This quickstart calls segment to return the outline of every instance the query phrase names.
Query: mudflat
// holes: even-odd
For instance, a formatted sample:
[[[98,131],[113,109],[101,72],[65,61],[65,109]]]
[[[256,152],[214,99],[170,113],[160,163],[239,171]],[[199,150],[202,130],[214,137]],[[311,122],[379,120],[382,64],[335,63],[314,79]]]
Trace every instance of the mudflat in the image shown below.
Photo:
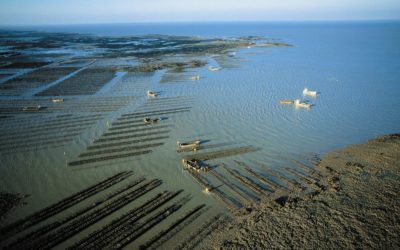
[[[250,208],[245,209],[226,225],[220,228],[206,238],[199,247],[205,249],[335,249],[400,249],[400,201],[399,197],[400,183],[400,134],[394,134],[379,137],[359,145],[352,145],[326,154],[320,163],[314,168],[322,174],[320,182],[326,184],[321,192],[313,194],[293,191],[286,197],[276,200],[266,200]]]

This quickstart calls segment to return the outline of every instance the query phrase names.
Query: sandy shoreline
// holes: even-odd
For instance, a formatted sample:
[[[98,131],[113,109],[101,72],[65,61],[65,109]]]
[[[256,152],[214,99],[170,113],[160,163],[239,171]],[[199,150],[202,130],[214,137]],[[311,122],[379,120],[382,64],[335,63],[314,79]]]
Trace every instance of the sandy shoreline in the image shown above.
[[[314,194],[294,191],[286,198],[283,207],[273,200],[265,201],[251,208],[251,212],[244,211],[227,225],[219,228],[202,241],[198,248],[205,249],[330,249],[400,249],[400,201],[399,197],[400,183],[400,134],[379,137],[359,145],[353,145],[328,153],[315,168],[321,175],[318,183],[325,186]],[[317,190],[315,183],[308,186]]]

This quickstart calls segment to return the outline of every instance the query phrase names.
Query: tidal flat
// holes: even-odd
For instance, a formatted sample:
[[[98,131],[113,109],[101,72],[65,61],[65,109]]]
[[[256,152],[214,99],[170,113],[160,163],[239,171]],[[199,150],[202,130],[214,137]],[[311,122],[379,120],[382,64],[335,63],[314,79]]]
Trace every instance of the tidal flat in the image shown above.
[[[378,182],[396,187],[397,165],[392,164],[398,153],[398,136],[385,137],[380,143],[369,143],[375,151],[344,161],[343,165],[325,161],[331,155],[325,153],[352,143],[361,142],[376,135],[393,133],[398,130],[398,110],[396,60],[398,51],[385,36],[387,30],[368,26],[379,38],[379,43],[365,37],[367,33],[353,32],[354,37],[348,35],[349,30],[339,25],[337,29],[321,28],[321,40],[314,40],[315,27],[305,25],[300,32],[293,35],[289,26],[269,34],[271,27],[261,28],[255,35],[252,29],[238,29],[227,25],[226,30],[234,29],[239,35],[200,36],[175,34],[167,35],[104,35],[35,31],[0,31],[0,188],[1,196],[0,247],[7,249],[82,249],[105,248],[145,249],[242,248],[266,247],[273,240],[277,247],[300,246],[305,234],[314,237],[307,246],[317,248],[324,247],[316,243],[321,233],[333,228],[330,244],[346,229],[347,235],[342,246],[351,248],[384,246],[371,243],[376,239],[384,239],[389,242],[386,246],[397,246],[393,236],[399,230],[394,226],[387,235],[381,230],[374,231],[364,216],[352,214],[351,223],[342,228],[343,219],[327,220],[319,216],[319,203],[328,202],[333,215],[359,206],[369,214],[378,199],[359,200],[346,185],[374,180],[375,162],[366,155],[376,155],[385,167]],[[289,233],[292,224],[283,219],[295,211],[310,213],[310,219],[324,222],[327,226],[319,231],[308,231],[297,238]],[[266,230],[257,221],[269,223],[269,213],[276,215],[270,225],[284,225],[285,230],[274,228],[276,234],[257,234],[248,230],[254,225],[260,230]],[[286,98],[310,104],[310,109],[297,108],[293,105],[281,105],[279,101]],[[386,218],[387,211],[396,211],[389,203],[376,213],[379,218]],[[302,96],[304,87],[319,91],[315,96]],[[308,227],[311,222],[300,218],[300,227]],[[372,41],[368,46],[360,46],[360,41]],[[397,191],[388,188],[388,195],[395,195]],[[225,234],[223,228],[229,228],[231,234]],[[338,202],[347,205],[343,211]],[[375,105],[365,105],[373,99]]]
[[[196,101],[194,96],[169,94],[167,89],[155,92],[155,97],[146,97],[146,90],[166,83],[179,84],[201,82],[201,69],[227,67],[229,61],[236,62],[235,52],[253,46],[289,46],[285,44],[269,43],[268,39],[260,37],[214,38],[157,35],[112,37],[62,33],[18,32],[2,32],[0,38],[2,50],[0,68],[3,77],[0,84],[2,121],[1,146],[2,163],[10,161],[1,168],[13,177],[12,186],[8,186],[5,178],[1,189],[17,193],[3,193],[1,240],[2,247],[13,249],[68,247],[79,248],[141,246],[146,249],[167,241],[172,245],[184,239],[186,233],[178,231],[192,231],[197,216],[228,216],[229,209],[237,209],[243,206],[239,201],[234,208],[229,202],[229,194],[216,188],[212,188],[214,202],[192,192],[198,174],[180,166],[172,171],[183,171],[196,177],[176,186],[169,178],[164,179],[165,171],[147,169],[140,164],[141,159],[157,154],[157,149],[170,144],[173,130],[179,129],[175,119],[191,111]],[[198,149],[203,155],[180,156],[173,146],[171,153],[179,157],[201,158],[203,165],[207,160],[249,153],[259,150],[254,147],[224,143],[212,144],[203,139],[202,144]],[[41,161],[42,172],[36,177],[38,182],[53,182],[78,183],[79,188],[61,188],[40,190],[31,182],[26,183],[21,175],[32,176],[36,175],[30,168],[35,168],[36,160]],[[22,185],[30,197],[16,192]],[[155,118],[156,123],[145,123],[144,118],[150,119]],[[10,170],[22,165],[26,165],[15,172]],[[163,167],[172,168],[168,160]],[[12,164],[13,158],[22,162]],[[198,134],[188,134],[187,137],[194,137]],[[93,171],[102,173],[91,176]],[[82,183],[81,177],[89,178]],[[181,165],[179,160],[173,165]],[[41,200],[43,204],[34,203]],[[170,78],[164,76],[173,74]],[[204,188],[197,186],[200,191]]]

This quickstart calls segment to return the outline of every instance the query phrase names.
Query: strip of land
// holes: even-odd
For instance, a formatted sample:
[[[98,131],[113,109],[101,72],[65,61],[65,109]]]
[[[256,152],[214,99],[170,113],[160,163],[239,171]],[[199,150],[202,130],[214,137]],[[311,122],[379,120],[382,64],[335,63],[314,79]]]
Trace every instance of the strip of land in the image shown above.
[[[351,145],[345,148],[327,154],[315,168],[324,173],[324,179],[327,184],[326,190],[314,196],[303,195],[295,190],[289,195],[278,200],[266,200],[251,207],[244,208],[241,213],[227,225],[221,227],[201,243],[199,249],[368,249],[400,249],[400,201],[399,197],[400,183],[400,134],[394,134],[380,137],[360,145]]]

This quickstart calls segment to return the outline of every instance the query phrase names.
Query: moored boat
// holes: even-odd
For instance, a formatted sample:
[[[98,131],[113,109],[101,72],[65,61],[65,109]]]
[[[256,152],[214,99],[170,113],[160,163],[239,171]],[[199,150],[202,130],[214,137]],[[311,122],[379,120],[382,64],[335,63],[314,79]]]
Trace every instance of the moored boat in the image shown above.
[[[209,71],[216,71],[220,70],[220,67],[216,67],[210,66],[208,67]]]
[[[296,99],[294,102],[295,107],[303,108],[308,109],[312,108],[311,107],[311,104],[305,102],[301,102],[300,99]]]
[[[193,140],[195,141],[186,142],[182,142],[182,143],[178,141],[177,140],[178,151],[179,149],[182,150],[186,150],[184,149],[189,150],[187,149],[193,150],[195,151],[199,145],[200,144],[200,140]]]
[[[189,160],[183,159],[182,161],[184,166],[189,169],[195,171],[199,172],[201,171],[206,172],[210,169],[206,166],[203,166],[199,160],[195,159],[191,159]]]
[[[143,119],[144,123],[148,124],[149,123],[156,123],[160,121],[162,119],[158,118],[155,118],[153,119],[149,117],[146,117]]]
[[[65,102],[64,101],[64,99],[62,98],[52,98],[52,102],[55,103]]]
[[[190,80],[200,80],[200,76],[198,75],[194,76],[192,76],[191,75]]]
[[[291,104],[294,104],[294,102],[295,101],[289,100],[283,99],[285,100],[280,100],[280,104],[289,104],[287,105]]]
[[[317,94],[317,91],[312,91],[307,89],[309,88],[304,88],[303,93],[303,95],[314,96],[318,95]]]
[[[43,107],[40,105],[36,105],[38,106],[27,106],[22,108],[23,111],[31,112],[40,111]]]
[[[149,90],[147,92],[147,96],[152,97],[156,97],[157,96],[156,92]]]

